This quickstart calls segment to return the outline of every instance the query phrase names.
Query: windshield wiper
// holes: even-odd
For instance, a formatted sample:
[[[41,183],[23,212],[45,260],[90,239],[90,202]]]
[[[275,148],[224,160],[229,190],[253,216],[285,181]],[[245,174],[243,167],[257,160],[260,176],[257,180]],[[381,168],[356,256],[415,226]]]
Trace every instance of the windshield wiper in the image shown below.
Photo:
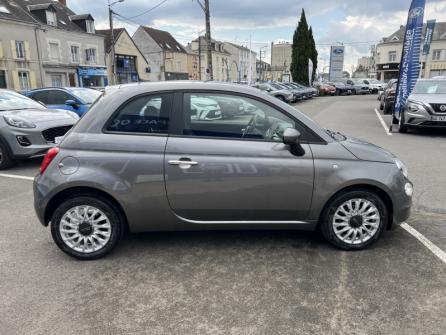
[[[337,141],[342,141],[347,139],[347,137],[339,132],[334,132],[328,129],[325,129],[326,133],[331,137]]]

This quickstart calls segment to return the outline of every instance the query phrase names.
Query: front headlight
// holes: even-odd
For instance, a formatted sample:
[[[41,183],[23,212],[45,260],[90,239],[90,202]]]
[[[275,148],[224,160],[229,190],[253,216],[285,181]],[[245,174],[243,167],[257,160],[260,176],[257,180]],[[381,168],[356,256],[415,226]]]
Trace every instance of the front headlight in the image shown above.
[[[407,167],[402,161],[397,158],[395,159],[395,163],[397,167],[403,174],[407,179],[408,177],[408,171]]]
[[[4,119],[7,124],[14,127],[21,128],[35,128],[36,126],[35,124],[25,119],[18,116],[4,116]]]
[[[409,112],[414,113],[419,113],[425,111],[425,109],[421,104],[413,102],[409,102],[407,106]]]

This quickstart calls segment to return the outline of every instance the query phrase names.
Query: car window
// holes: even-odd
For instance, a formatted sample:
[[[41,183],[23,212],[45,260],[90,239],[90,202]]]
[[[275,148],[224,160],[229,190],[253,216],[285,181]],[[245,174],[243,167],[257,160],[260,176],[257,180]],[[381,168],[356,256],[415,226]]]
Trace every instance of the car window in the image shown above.
[[[36,101],[46,104],[48,104],[48,92],[46,91],[40,91],[38,92],[34,92],[29,95],[29,97]]]
[[[67,100],[75,100],[71,95],[63,91],[59,90],[50,90],[52,91],[48,91],[48,104],[51,105],[64,105]]]
[[[118,113],[114,115],[106,128],[107,131],[131,133],[149,133],[160,134],[168,132],[169,116],[169,111],[171,107],[171,94],[158,94],[138,97],[130,100],[120,109]]]
[[[283,133],[286,128],[296,128],[297,124],[293,119],[285,114],[269,105],[247,97],[227,94],[203,93],[204,94],[186,93],[184,96],[184,120],[183,135],[197,136],[204,137],[241,138],[274,141],[282,141],[282,137]],[[299,130],[303,135],[304,128],[299,126]]]

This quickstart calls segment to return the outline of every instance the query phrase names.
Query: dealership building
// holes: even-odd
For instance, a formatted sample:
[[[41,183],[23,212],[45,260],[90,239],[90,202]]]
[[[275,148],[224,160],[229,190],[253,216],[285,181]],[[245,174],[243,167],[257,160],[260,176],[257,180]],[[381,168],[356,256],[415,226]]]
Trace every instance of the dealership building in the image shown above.
[[[376,45],[375,62],[376,65],[377,79],[387,81],[398,77],[399,65],[401,60],[404,38],[405,26],[401,26],[398,30],[388,37],[382,39],[380,43]],[[429,54],[425,56],[421,55],[422,69],[421,77],[426,78],[431,78],[437,76],[446,76],[446,22],[437,22],[432,37]],[[423,40],[426,29],[426,25],[424,25],[423,32]]]

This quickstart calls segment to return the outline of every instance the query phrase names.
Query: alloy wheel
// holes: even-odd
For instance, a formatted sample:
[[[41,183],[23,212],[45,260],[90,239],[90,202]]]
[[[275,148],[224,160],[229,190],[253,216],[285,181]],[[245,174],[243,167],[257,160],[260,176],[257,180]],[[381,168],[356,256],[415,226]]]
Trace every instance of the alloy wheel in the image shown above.
[[[360,244],[365,242],[372,238],[376,234],[379,229],[381,218],[379,211],[375,204],[368,200],[359,198],[347,200],[336,209],[332,223],[334,232],[339,239],[345,243],[351,245]]]
[[[109,219],[102,211],[95,207],[91,206],[77,206],[68,210],[62,217],[59,227],[60,234],[63,241],[68,247],[78,252],[86,254],[100,250],[106,246],[110,239],[112,231],[112,227]]]

